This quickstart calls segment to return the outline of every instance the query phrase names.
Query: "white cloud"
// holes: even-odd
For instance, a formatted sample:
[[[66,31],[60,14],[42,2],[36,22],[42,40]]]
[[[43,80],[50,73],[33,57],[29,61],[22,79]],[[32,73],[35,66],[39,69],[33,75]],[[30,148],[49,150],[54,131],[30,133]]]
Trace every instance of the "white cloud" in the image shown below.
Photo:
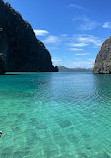
[[[94,59],[89,59],[85,58],[87,59],[81,58],[74,58],[75,61],[74,62],[68,61],[62,64],[64,65],[64,66],[72,68],[92,68],[94,65]]]
[[[72,7],[77,9],[84,10],[84,8],[78,5],[74,4],[70,4],[69,7]]]
[[[87,59],[87,61],[95,62],[95,59]]]
[[[52,61],[54,65],[61,65],[62,64],[62,60],[60,58],[56,57],[52,57]]]
[[[68,50],[75,51],[82,51],[84,49],[76,48],[71,48]]]
[[[75,47],[84,47],[90,45],[87,43],[70,43],[70,46]]]
[[[73,67],[87,68],[92,68],[94,66],[94,62],[90,61],[80,61],[76,62],[73,62]]]
[[[60,41],[59,37],[55,36],[49,36],[42,42],[46,43],[50,43],[59,44],[60,42]]]
[[[76,21],[77,20],[81,21],[79,29],[83,31],[87,31],[95,29],[99,24],[99,23],[95,21],[90,19],[87,17],[85,16],[87,15],[82,15],[81,17],[77,18],[75,18],[71,19]]]
[[[89,46],[94,48],[99,47],[101,46],[103,41],[99,39],[99,38],[92,35],[80,34],[82,35],[75,35],[71,38],[70,38],[69,42],[70,41],[72,42],[68,44],[67,45],[72,47],[68,49],[70,50],[73,51],[82,51],[83,49],[83,47]],[[85,53],[78,53],[75,55],[88,55]],[[72,40],[73,41],[75,42],[73,44]],[[77,42],[79,43],[76,43]]]
[[[90,54],[88,53],[79,53],[74,55],[78,56],[85,56]]]
[[[35,29],[34,31],[37,37],[38,36],[44,36],[48,34],[49,32],[45,30],[37,30]]]
[[[90,35],[80,35],[77,39],[78,41],[83,43],[90,44],[94,44],[92,45],[100,47],[102,45],[102,41],[97,38],[97,37]]]
[[[83,24],[81,24],[80,29],[84,31],[92,30],[96,28],[97,27],[97,23],[93,22],[95,21],[88,20]]]
[[[104,28],[108,28],[111,29],[111,22],[105,22],[102,27]]]
[[[63,34],[60,36],[65,37],[69,36],[67,35],[69,34]]]

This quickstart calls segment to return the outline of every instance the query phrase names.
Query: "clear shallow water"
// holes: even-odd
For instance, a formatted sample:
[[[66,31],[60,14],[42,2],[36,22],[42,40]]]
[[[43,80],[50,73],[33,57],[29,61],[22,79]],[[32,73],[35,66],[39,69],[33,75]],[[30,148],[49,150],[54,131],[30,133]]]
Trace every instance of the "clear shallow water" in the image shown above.
[[[90,72],[82,73],[37,73],[12,75],[0,76],[0,130],[4,131],[0,141],[0,158],[111,158],[111,75],[95,75]]]

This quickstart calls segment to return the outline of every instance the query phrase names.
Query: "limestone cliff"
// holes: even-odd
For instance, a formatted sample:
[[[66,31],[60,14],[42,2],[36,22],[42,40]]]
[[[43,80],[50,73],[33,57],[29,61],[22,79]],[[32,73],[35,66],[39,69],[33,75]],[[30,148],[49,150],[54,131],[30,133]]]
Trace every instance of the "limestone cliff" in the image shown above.
[[[96,58],[94,66],[94,71],[93,69],[94,73],[105,74],[110,74],[111,72],[111,37],[109,37],[102,45],[102,46]]]
[[[35,34],[31,26],[27,21],[23,20],[22,16],[16,11],[11,7],[9,3],[4,3],[3,0],[0,0],[0,73],[6,71],[14,71],[18,72],[22,71],[37,72],[45,72],[58,71],[58,68],[53,66],[51,61],[51,57],[49,51],[47,50],[42,42],[36,38]]]

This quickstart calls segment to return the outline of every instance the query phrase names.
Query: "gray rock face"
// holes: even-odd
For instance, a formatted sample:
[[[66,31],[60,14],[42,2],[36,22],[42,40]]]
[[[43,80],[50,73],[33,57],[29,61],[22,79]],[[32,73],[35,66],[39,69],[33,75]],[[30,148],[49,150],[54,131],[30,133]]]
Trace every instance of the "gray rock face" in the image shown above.
[[[94,71],[93,69],[94,73],[103,74],[110,74],[111,72],[111,37],[109,37],[102,45],[102,46],[96,58],[94,66]]]
[[[58,68],[53,66],[52,64],[51,57],[49,52],[41,41],[37,39],[33,30],[31,26],[27,21],[23,20],[21,15],[11,7],[9,3],[4,3],[4,1],[2,0],[0,0],[0,53],[1,55],[0,57],[2,62],[1,61],[2,64],[0,64],[0,70],[2,70],[2,69],[6,71],[18,72],[22,71],[22,72],[26,71],[31,72],[53,72],[58,71]],[[5,57],[2,59],[1,57],[2,56]]]

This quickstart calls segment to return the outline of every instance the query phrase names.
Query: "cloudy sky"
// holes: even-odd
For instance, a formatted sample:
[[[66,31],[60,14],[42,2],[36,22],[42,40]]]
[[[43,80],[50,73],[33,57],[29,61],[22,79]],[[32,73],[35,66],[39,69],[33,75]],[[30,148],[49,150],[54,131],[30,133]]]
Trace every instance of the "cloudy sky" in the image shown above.
[[[63,65],[67,67],[83,67],[88,68],[93,67],[94,61],[103,41],[111,35],[111,0],[106,0],[108,1],[102,0],[6,0],[11,3],[12,7],[19,11],[22,14],[23,18],[31,23],[32,26],[38,39],[42,41],[50,52],[52,57],[53,65]]]

